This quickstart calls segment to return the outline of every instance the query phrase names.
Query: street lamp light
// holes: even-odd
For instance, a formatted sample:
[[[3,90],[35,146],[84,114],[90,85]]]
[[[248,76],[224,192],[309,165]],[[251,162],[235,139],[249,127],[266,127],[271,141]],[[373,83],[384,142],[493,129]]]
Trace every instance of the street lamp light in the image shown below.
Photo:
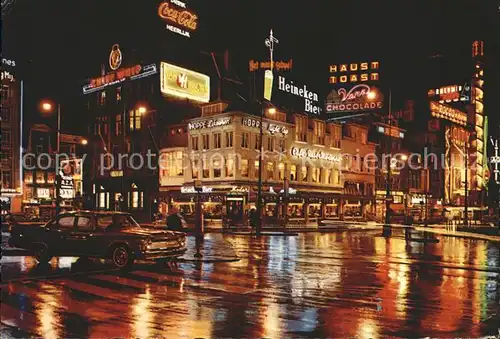
[[[86,145],[88,144],[88,140],[86,139],[82,139],[81,142],[81,144],[85,146]]]
[[[147,112],[147,108],[144,106],[139,106],[138,109],[138,111],[141,115],[146,113]]]

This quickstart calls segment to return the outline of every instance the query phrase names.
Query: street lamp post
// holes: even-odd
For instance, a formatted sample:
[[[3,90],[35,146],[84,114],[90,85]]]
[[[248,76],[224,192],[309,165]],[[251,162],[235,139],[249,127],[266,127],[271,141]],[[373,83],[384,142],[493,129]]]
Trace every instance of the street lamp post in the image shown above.
[[[261,235],[262,221],[262,174],[263,152],[263,125],[264,109],[264,105],[262,105],[259,127],[259,163],[258,184],[257,207],[257,211],[258,221],[256,227],[256,235],[259,236]]]
[[[391,186],[390,182],[391,178],[391,164],[392,156],[390,156],[386,166],[387,171],[386,176],[386,193],[385,204],[386,208],[385,215],[385,226],[389,227],[390,221],[390,215],[391,191]],[[387,141],[387,145],[386,150],[387,154],[391,155],[392,137],[391,133],[392,125],[392,92],[393,91],[389,90],[389,96],[388,117],[389,131]]]
[[[467,226],[469,225],[468,214],[468,196],[469,192],[468,181],[468,163],[469,143],[469,136],[465,144],[464,164],[465,168],[465,177],[464,198],[464,225]]]

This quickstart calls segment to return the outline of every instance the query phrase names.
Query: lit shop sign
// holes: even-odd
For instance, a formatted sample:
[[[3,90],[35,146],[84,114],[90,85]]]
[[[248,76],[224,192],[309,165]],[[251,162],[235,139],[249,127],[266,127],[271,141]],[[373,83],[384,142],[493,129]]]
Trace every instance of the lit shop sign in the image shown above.
[[[453,141],[456,145],[465,146],[469,139],[469,132],[465,130],[466,129],[460,127],[452,126],[451,129],[451,137]]]
[[[15,78],[14,77],[10,72],[6,71],[2,71],[1,74],[1,80],[9,80],[10,82],[14,82]]]
[[[6,58],[2,58],[2,66],[14,67],[16,66],[16,62],[13,60],[11,60]]]
[[[326,113],[360,112],[383,108],[383,101],[381,97],[380,92],[365,84],[359,84],[349,89],[345,88],[341,88],[337,90],[332,90],[326,101]],[[375,93],[374,99],[370,99],[370,95]]]
[[[293,195],[297,194],[297,190],[293,188],[288,188],[288,193],[289,195]],[[269,193],[273,194],[277,194],[277,193],[272,186],[269,189]],[[281,194],[285,193],[285,191],[286,190],[282,189],[278,192]]]
[[[111,177],[123,177],[123,171],[121,170],[117,170],[115,171],[111,171],[110,174]]]
[[[293,81],[288,82],[284,77],[278,75],[278,89],[284,92],[288,93],[304,98],[304,105],[305,103],[304,112],[311,113],[319,115],[321,113],[321,109],[318,105],[319,98],[317,94],[308,90],[306,84],[302,87],[297,87],[299,86],[294,85]]]
[[[214,119],[199,121],[189,122],[188,125],[188,129],[190,130],[194,130],[210,128],[229,125],[231,122],[231,117],[223,117],[225,118]]]
[[[50,189],[46,188],[37,188],[37,197],[40,198],[45,199],[49,199],[50,197]]]
[[[295,157],[301,158],[305,158],[314,160],[318,159],[323,160],[334,162],[339,162],[341,161],[341,157],[339,155],[335,155],[321,151],[318,151],[309,149],[292,147],[291,150],[291,155]]]
[[[150,64],[145,66],[137,65],[131,67],[123,68],[117,70],[100,77],[89,80],[91,82],[83,87],[83,93],[87,94],[104,89],[106,87],[114,85],[123,82],[127,80],[134,80],[149,76],[157,73],[157,68],[156,64]]]
[[[465,83],[464,86],[458,85],[453,85],[441,87],[436,89],[432,89],[428,91],[428,96],[435,99],[441,103],[458,102],[458,101],[465,102],[470,102],[471,92],[471,86],[469,83]]]
[[[431,115],[434,117],[449,120],[453,122],[461,125],[466,126],[467,122],[467,115],[466,113],[454,108],[445,105],[437,102],[431,101],[430,104]]]
[[[249,63],[249,71],[252,72],[262,69],[264,70],[271,69],[271,61],[260,62],[258,61],[250,60]],[[292,69],[293,61],[291,58],[289,61],[274,61],[272,62],[273,68],[273,70],[279,71],[283,70],[287,70],[288,71]]]
[[[235,193],[233,194],[242,193],[248,193],[249,191],[248,187],[237,186],[233,186],[230,191],[229,193]]]
[[[181,193],[186,194],[197,193],[199,192],[195,190],[194,186],[189,186],[191,187],[181,187]],[[211,193],[213,192],[213,188],[211,187],[202,186],[202,190],[201,193]]]
[[[287,135],[289,131],[287,127],[286,126],[269,123],[264,121],[263,124],[263,129],[267,130],[270,134],[281,133],[279,134]],[[242,123],[244,126],[251,127],[260,128],[260,121],[256,119],[247,117],[242,118]]]
[[[203,74],[164,62],[161,62],[160,71],[161,92],[165,95],[169,95],[181,98],[186,98],[195,101],[206,103],[210,101],[210,77],[204,74]]]
[[[493,164],[500,164],[500,156],[491,156],[490,159],[490,163]]]
[[[62,175],[69,178],[77,180],[82,180],[83,167],[82,160],[83,159],[71,159],[69,160],[65,160],[61,161],[61,165]]]
[[[3,194],[14,194],[19,193],[19,189],[7,188],[2,187],[0,190],[0,193]]]
[[[122,53],[120,49],[118,44],[114,44],[116,45],[113,45],[109,56],[109,64],[110,68],[114,71],[118,69],[121,65],[122,61]]]
[[[472,57],[484,56],[484,42],[482,41],[474,41],[472,47]]]
[[[196,31],[198,24],[198,16],[192,12],[188,10],[186,5],[184,2],[177,0],[172,0],[168,1],[165,1],[160,4],[158,8],[158,14],[161,18],[167,22],[166,29],[178,34],[189,38],[191,35],[190,31]]]
[[[329,68],[330,73],[335,74],[329,77],[329,84],[346,83],[353,83],[375,81],[379,81],[379,75],[378,71],[380,66],[378,61],[373,61],[371,62],[367,62],[346,64],[334,65],[330,65]]]
[[[386,127],[382,126],[378,126],[377,131],[383,134],[388,135],[392,137],[399,138],[404,138],[404,132],[402,132],[395,128]]]

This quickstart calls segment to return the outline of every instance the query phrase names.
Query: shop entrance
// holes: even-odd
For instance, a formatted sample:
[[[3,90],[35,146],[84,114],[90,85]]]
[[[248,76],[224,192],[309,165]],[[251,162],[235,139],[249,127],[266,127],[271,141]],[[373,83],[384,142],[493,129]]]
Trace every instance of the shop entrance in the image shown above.
[[[232,198],[227,198],[226,205],[227,216],[230,221],[234,224],[236,223],[239,224],[243,223],[244,215],[244,200],[241,196],[241,198],[235,197],[230,197]]]

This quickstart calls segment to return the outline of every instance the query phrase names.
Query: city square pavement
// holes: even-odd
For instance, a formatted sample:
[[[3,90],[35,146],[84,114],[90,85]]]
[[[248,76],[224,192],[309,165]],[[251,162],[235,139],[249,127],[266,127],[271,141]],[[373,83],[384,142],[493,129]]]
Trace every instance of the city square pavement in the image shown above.
[[[127,271],[116,270],[104,261],[83,262],[75,258],[65,257],[55,258],[48,264],[38,266],[32,257],[7,250],[2,259],[1,337],[86,338],[132,337],[137,338],[290,338],[401,337],[473,337],[498,335],[500,320],[500,257],[498,243],[481,240],[434,235],[435,242],[424,242],[417,233],[414,241],[407,241],[398,233],[384,238],[379,231],[301,233],[296,236],[264,236],[259,238],[246,235],[206,234],[202,247],[203,261],[192,261],[196,249],[194,239],[189,237],[188,252],[177,268],[169,269],[164,265],[140,262]]]

